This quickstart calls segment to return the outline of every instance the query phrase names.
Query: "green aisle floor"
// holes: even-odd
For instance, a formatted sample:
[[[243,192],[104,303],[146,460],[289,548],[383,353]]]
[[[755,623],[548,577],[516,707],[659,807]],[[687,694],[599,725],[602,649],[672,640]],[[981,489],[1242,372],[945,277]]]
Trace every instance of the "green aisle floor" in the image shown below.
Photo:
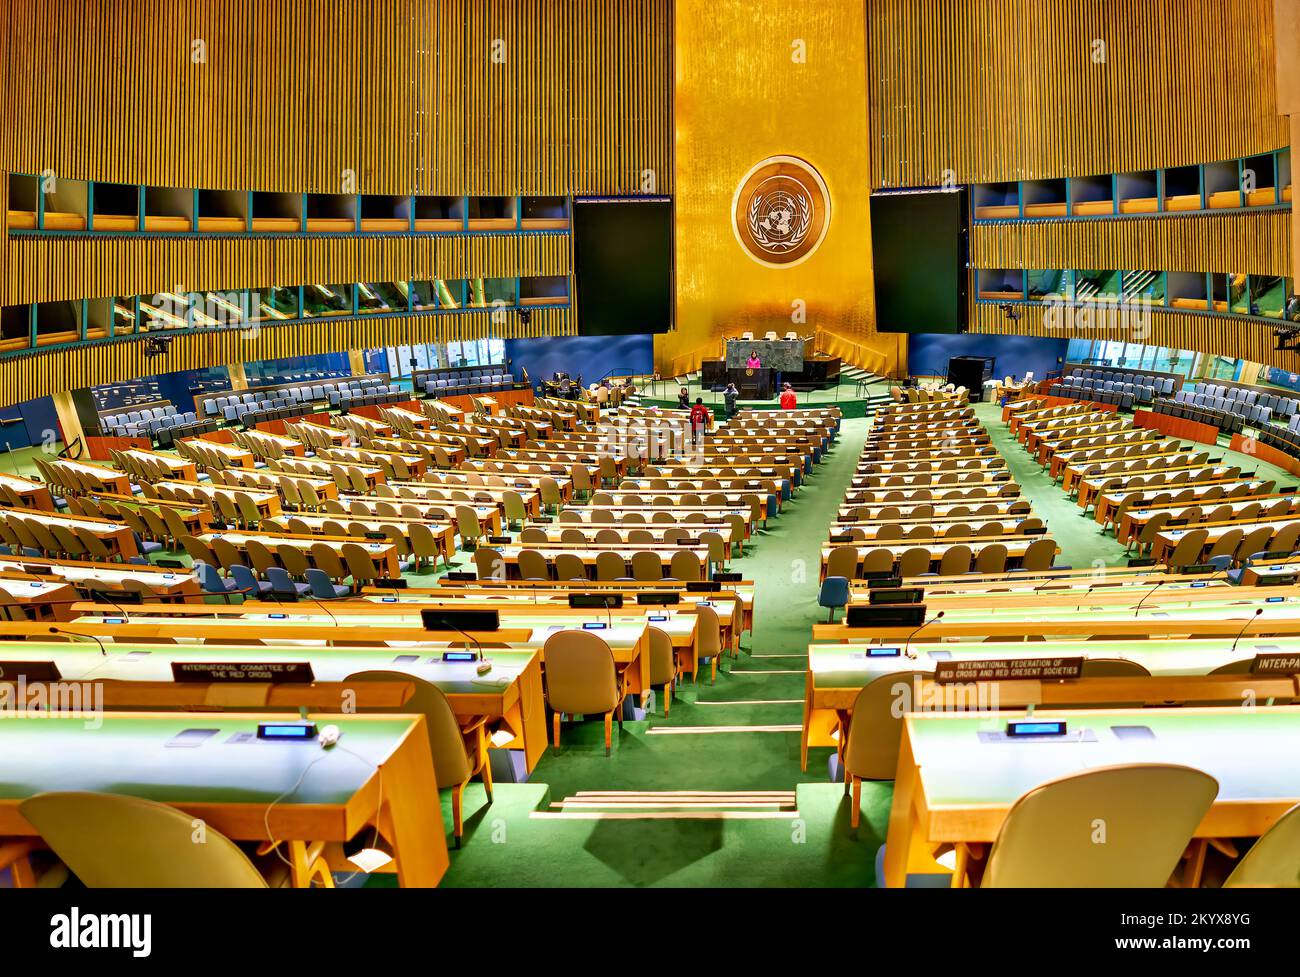
[[[841,786],[827,783],[828,750],[814,750],[807,773],[799,771],[802,699],[811,625],[824,614],[817,604],[820,547],[851,478],[868,427],[865,419],[844,420],[837,446],[794,498],[733,564],[761,593],[754,626],[738,659],[727,658],[716,682],[683,683],[665,718],[660,700],[645,721],[626,722],[609,759],[604,756],[602,725],[597,721],[564,725],[560,750],[548,750],[526,786],[500,785],[494,805],[484,809],[482,789],[473,787],[464,848],[455,854],[445,885],[863,885],[872,883],[874,852],[882,840],[891,792],[888,785],[876,785],[864,794],[865,819],[855,838],[847,828],[848,807]],[[582,792],[625,792],[597,799],[593,813],[652,812],[656,819],[556,817],[559,802]],[[726,792],[706,801],[718,807],[700,808],[700,792]],[[705,812],[725,812],[725,818],[697,816]]]
[[[874,884],[874,857],[884,837],[893,785],[864,784],[862,826],[855,832],[848,828],[849,806],[841,785],[828,782],[828,749],[812,749],[808,772],[798,766],[807,646],[812,624],[825,616],[817,601],[820,549],[855,468],[869,421],[852,417],[844,420],[837,445],[777,518],[751,540],[732,567],[757,583],[755,632],[745,637],[741,656],[727,659],[714,685],[704,669],[699,683],[683,683],[664,717],[661,697],[643,720],[625,722],[607,759],[600,721],[565,723],[560,749],[547,751],[526,785],[498,784],[494,803],[488,807],[482,785],[475,783],[467,792],[465,846],[453,855],[445,886],[861,886]],[[975,407],[1027,498],[1062,547],[1060,562],[1076,566],[1123,565],[1123,548],[1085,516],[1010,435],[995,404]],[[1293,476],[1220,447],[1215,454],[1291,485]],[[31,472],[35,448],[8,454],[0,468]],[[441,574],[409,574],[414,584],[428,584]],[[373,876],[368,884],[389,885],[392,876]],[[450,800],[445,798],[444,819],[450,827]],[[457,563],[472,567],[469,554],[461,553]]]

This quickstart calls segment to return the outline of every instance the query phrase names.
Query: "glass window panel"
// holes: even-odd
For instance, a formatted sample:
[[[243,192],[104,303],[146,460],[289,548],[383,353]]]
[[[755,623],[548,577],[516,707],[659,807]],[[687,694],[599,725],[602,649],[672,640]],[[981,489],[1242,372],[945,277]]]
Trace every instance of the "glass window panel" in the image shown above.
[[[410,288],[411,306],[414,311],[430,311],[438,308],[437,290],[434,282],[424,281],[412,282]]]
[[[303,318],[315,318],[333,316],[352,315],[352,284],[325,285],[314,284],[303,287]]]
[[[357,293],[358,309],[360,313],[402,313],[407,311],[407,286],[405,282],[394,283],[390,282],[365,282],[357,284]]]

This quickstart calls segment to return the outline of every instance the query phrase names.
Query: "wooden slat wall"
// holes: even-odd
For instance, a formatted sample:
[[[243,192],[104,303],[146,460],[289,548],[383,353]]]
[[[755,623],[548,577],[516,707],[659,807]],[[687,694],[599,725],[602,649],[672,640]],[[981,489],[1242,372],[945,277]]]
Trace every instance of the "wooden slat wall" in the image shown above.
[[[436,237],[281,238],[261,239],[222,237],[188,240],[173,238],[144,240],[118,237],[104,239],[12,237],[0,249],[0,305],[117,296],[149,295],[174,289],[226,291],[320,283],[423,281],[436,278],[561,276],[571,274],[571,242],[568,234],[542,235],[477,234]]]
[[[0,42],[7,46],[0,82],[6,124],[0,130],[0,170],[177,187],[341,193],[346,172],[355,172],[356,192],[494,195],[639,192],[643,171],[654,170],[658,193],[671,191],[671,0],[370,0],[366,3],[309,0],[0,0]],[[192,61],[195,41],[206,43],[206,62]],[[493,61],[493,43],[504,41],[503,60]]]
[[[872,142],[871,178],[878,187],[938,186],[946,176],[961,184],[1123,172],[1236,158],[1285,146],[1289,137],[1276,105],[1272,0],[957,0],[874,0],[866,5],[868,29],[869,130]],[[1093,40],[1106,42],[1105,64],[1092,62]]]
[[[1013,303],[1020,313],[1019,321],[1009,322],[997,304],[971,302],[970,332],[992,334],[1116,341],[1161,346],[1245,359],[1253,362],[1293,368],[1300,366],[1300,355],[1275,351],[1274,325],[1236,318],[1191,312],[1151,310],[1141,329],[1121,323],[1115,327],[1105,324],[1084,330],[1057,327],[1045,319],[1043,305],[1031,303]]]
[[[523,325],[511,314],[494,323],[491,310],[424,316],[338,320],[302,325],[264,326],[259,329],[173,335],[169,353],[152,359],[143,356],[143,342],[128,340],[0,359],[0,406],[18,403],[57,391],[127,380],[152,374],[256,360],[287,358],[325,351],[374,348],[402,344],[440,343],[493,337],[507,339],[576,334],[576,325],[570,309],[533,309],[529,325]]]
[[[1287,276],[1291,274],[1291,212],[1272,210],[1265,212],[1029,222],[1013,221],[971,225],[970,258],[971,267],[994,269],[1148,269],[1166,271],[1209,271]]]

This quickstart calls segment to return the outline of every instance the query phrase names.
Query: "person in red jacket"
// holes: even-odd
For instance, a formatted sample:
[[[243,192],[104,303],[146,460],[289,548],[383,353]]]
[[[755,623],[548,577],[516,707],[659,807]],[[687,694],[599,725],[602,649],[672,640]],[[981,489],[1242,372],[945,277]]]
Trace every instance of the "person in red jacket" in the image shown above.
[[[698,443],[702,438],[711,417],[711,411],[704,404],[702,398],[697,397],[696,401],[690,412],[690,418],[692,437],[692,444]]]
[[[780,398],[780,407],[784,410],[792,410],[796,408],[797,400],[795,392],[790,383],[784,383]]]

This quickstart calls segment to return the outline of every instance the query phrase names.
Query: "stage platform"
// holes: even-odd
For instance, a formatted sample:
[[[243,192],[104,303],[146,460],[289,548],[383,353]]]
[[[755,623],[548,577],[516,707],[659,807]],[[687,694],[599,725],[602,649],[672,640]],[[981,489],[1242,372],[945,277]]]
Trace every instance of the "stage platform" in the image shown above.
[[[893,381],[880,378],[867,379],[865,373],[860,379],[846,373],[841,375],[839,384],[825,389],[797,393],[799,406],[815,406],[834,405],[840,407],[845,417],[862,417],[871,414],[876,406],[889,401],[889,387]],[[691,404],[698,397],[703,397],[705,404],[715,409],[720,416],[723,409],[723,394],[701,386],[699,374],[687,378],[667,379],[648,384],[640,389],[641,404],[676,407],[677,393],[682,385],[688,388]],[[737,404],[742,408],[779,409],[778,399],[774,397],[767,400],[754,400],[738,399]]]

